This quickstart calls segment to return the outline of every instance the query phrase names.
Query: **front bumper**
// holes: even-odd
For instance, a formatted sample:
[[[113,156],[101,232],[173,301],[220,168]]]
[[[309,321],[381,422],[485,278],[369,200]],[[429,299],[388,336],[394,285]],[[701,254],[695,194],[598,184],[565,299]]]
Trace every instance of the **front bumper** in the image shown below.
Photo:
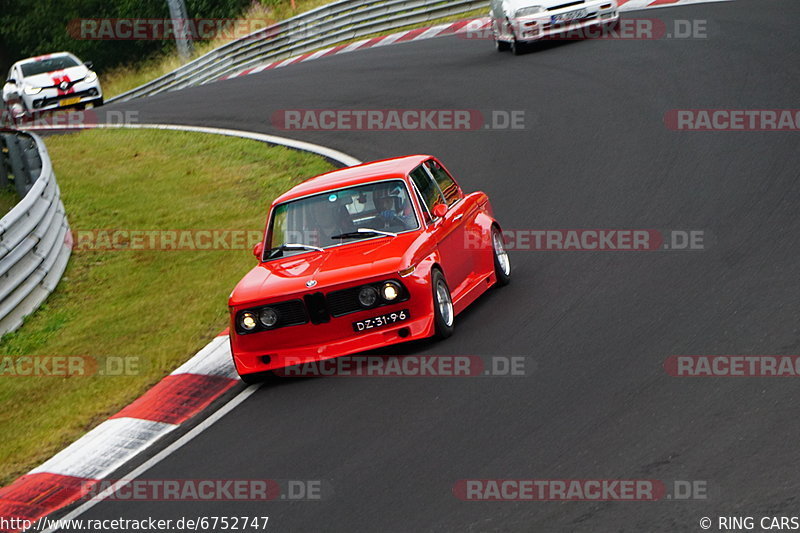
[[[412,276],[401,280],[409,293],[409,300],[330,318],[329,322],[318,324],[308,323],[249,334],[237,334],[234,322],[237,310],[231,313],[230,343],[235,365],[240,375],[262,372],[299,364],[363,352],[402,342],[430,337],[435,331],[433,316],[433,300],[429,282]],[[367,332],[354,332],[353,322],[405,309],[409,311],[410,319]]]
[[[60,93],[56,88],[47,88],[34,95],[24,94],[22,97],[28,112],[37,113],[37,112],[68,108],[84,105],[102,100],[103,94],[99,83],[95,82],[93,83],[79,83],[73,86],[73,90],[66,94]]]
[[[620,18],[617,2],[599,0],[595,2],[586,2],[585,4],[520,18],[514,21],[514,30],[517,40],[521,42],[531,42],[560,36],[571,31],[580,36],[580,30],[594,26],[615,24]],[[586,9],[586,17],[563,23],[553,23],[553,17],[580,9]]]

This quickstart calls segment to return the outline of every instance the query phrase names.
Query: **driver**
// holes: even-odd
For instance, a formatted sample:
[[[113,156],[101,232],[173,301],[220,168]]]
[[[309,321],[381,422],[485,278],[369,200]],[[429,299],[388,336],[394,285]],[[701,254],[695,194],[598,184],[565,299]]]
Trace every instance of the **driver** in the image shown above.
[[[392,230],[405,230],[409,228],[403,216],[399,213],[402,209],[402,198],[386,188],[382,187],[375,190],[374,195],[374,202],[377,214],[376,213],[375,222],[377,229]]]

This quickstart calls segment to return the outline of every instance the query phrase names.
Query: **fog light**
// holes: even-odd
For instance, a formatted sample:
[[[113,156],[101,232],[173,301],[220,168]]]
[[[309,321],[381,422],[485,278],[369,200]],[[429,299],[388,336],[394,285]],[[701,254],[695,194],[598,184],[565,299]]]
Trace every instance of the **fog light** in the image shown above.
[[[378,294],[375,288],[370,286],[365,286],[360,290],[358,298],[360,304],[364,307],[372,307],[375,303],[377,299]]]
[[[392,301],[398,298],[400,294],[400,288],[398,284],[394,282],[389,281],[389,282],[384,283],[381,289],[381,293],[384,300],[388,301]]]
[[[266,307],[261,310],[259,316],[260,322],[266,327],[272,327],[276,325],[278,320],[278,316],[276,311],[272,308]]]
[[[252,331],[256,326],[256,319],[255,315],[251,312],[244,312],[240,317],[240,325],[244,330],[248,331]]]

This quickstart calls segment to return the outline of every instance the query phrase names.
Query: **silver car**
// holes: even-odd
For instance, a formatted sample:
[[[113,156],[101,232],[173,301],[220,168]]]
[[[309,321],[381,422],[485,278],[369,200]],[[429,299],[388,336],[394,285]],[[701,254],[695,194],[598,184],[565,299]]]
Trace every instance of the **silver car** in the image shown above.
[[[556,37],[567,32],[578,32],[591,26],[615,26],[619,21],[618,0],[589,0],[585,1],[551,0],[491,0],[490,8],[491,29],[498,51],[511,50],[516,54],[520,53],[522,46],[527,43],[545,38]]]
[[[71,107],[83,107],[88,104],[95,106],[103,105],[102,89],[96,73],[92,69],[91,62],[83,63],[75,56],[66,52],[62,52],[29,58],[16,62],[11,68],[2,91],[2,97],[6,106],[14,116],[29,115],[42,111]]]

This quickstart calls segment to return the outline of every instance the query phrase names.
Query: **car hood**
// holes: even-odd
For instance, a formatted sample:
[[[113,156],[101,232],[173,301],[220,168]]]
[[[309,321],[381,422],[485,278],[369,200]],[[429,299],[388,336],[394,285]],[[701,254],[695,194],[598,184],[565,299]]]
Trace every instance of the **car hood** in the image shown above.
[[[43,87],[52,86],[65,79],[71,81],[82,80],[90,70],[84,65],[79,65],[69,68],[25,77],[23,82],[26,86],[35,87]]]
[[[262,263],[252,269],[237,285],[230,297],[229,305],[237,306],[269,300],[286,299],[312,291],[324,290],[345,283],[385,275],[396,276],[398,271],[409,266],[411,259],[409,249],[417,236],[417,232],[411,232],[392,237],[384,237],[328,248],[323,252],[310,251]],[[306,282],[316,282],[312,287],[307,287]]]
[[[513,11],[515,11],[524,7],[537,6],[542,6],[546,8],[551,8],[569,3],[569,0],[504,0],[504,4]],[[575,5],[576,9],[582,7],[579,5]]]

